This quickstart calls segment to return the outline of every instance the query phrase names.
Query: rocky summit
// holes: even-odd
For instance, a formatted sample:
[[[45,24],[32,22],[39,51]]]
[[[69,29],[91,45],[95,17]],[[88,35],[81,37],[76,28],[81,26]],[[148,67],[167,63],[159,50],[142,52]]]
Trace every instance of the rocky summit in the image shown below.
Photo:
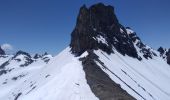
[[[95,50],[100,49],[104,51],[109,54],[112,53],[113,53],[113,48],[114,48],[119,52],[124,55],[126,55],[125,54],[135,58],[139,58],[136,50],[134,47],[132,39],[128,36],[126,29],[120,24],[116,16],[114,11],[114,7],[110,6],[107,6],[101,3],[94,5],[89,8],[88,9],[85,5],[81,7],[77,20],[76,26],[72,33],[71,34],[71,43],[70,45],[72,53],[78,56],[79,55],[81,55],[84,51],[89,50]]]

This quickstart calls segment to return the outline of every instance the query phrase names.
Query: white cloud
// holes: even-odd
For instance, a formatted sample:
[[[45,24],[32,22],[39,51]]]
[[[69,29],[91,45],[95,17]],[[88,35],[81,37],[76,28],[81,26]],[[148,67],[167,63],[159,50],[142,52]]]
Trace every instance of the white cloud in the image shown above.
[[[12,51],[13,50],[13,46],[7,43],[6,43],[2,45],[1,44],[1,48],[6,51]]]

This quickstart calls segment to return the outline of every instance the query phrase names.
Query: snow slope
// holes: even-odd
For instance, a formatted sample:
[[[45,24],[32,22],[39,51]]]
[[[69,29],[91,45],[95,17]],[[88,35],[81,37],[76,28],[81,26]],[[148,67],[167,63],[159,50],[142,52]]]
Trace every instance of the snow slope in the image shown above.
[[[5,96],[10,93],[11,90],[15,88],[20,84],[22,83],[27,79],[32,76],[33,73],[38,73],[36,72],[40,70],[38,69],[42,69],[47,63],[43,58],[45,57],[47,59],[52,59],[52,56],[50,55],[46,55],[43,57],[35,60],[33,57],[23,54],[16,53],[16,55],[2,55],[5,57],[1,57],[0,60],[0,74],[0,87],[1,89],[0,94],[0,98],[4,97]],[[0,99],[0,100],[4,100],[2,99]]]
[[[102,51],[99,50],[94,52],[99,56],[99,59],[104,63],[106,68],[102,67],[103,66],[98,63],[98,64],[110,77],[112,80],[121,85],[121,87],[137,99],[140,100],[170,100],[170,85],[169,87],[170,79],[170,67],[164,60],[159,57],[156,57],[153,59],[148,60],[144,59],[141,61],[138,60],[130,57],[128,56],[123,56],[117,52],[115,52],[115,54],[108,55]]]
[[[17,84],[17,87],[11,90],[9,93],[2,97],[1,95],[0,100],[98,100],[91,91],[88,85],[87,85],[84,72],[82,68],[81,62],[79,62],[78,58],[76,58],[68,51],[71,49],[67,48],[52,60],[50,61],[48,65],[42,68],[37,72],[31,75],[33,76],[29,78],[24,81],[23,83]],[[82,55],[83,56],[87,55],[86,54],[86,53]]]
[[[83,53],[80,57],[74,57],[70,52],[70,48],[68,47],[53,59],[49,63],[49,64],[41,68],[34,73],[30,73],[30,76],[19,82],[15,84],[15,88],[4,87],[0,89],[6,88],[0,96],[0,100],[98,100],[98,98],[93,94],[88,85],[85,78],[85,74],[83,70],[83,67],[81,63],[78,59],[81,57],[85,57],[89,54],[87,52]],[[170,100],[170,85],[169,87],[170,79],[170,68],[163,59],[159,57],[155,57],[149,60],[143,58],[142,62],[128,56],[124,56],[117,52],[113,54],[109,55],[101,50],[95,50],[95,54],[99,56],[100,61],[101,61],[105,64],[104,68],[100,63],[96,61],[96,63],[100,66],[102,70],[110,76],[110,78],[118,84],[132,96],[139,100]],[[32,72],[31,67],[25,70]]]

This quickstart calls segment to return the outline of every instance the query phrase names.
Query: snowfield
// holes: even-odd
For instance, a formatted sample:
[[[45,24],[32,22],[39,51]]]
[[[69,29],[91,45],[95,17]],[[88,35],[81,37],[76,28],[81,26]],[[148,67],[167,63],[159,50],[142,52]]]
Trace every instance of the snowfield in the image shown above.
[[[121,87],[134,97],[139,100],[170,100],[170,85],[169,87],[170,79],[170,67],[164,60],[159,57],[155,57],[154,59],[150,59],[148,60],[143,58],[142,62],[138,60],[130,57],[128,56],[124,56],[115,51],[115,54],[108,55],[105,53],[99,50],[94,52],[99,56],[99,59],[105,64],[107,68],[103,68],[98,62],[98,64],[110,77],[112,80],[121,85]]]
[[[25,78],[24,82],[21,82],[17,84],[15,84],[15,88],[10,89],[10,92],[8,92],[4,95],[2,96],[1,94],[0,99],[1,100],[99,100],[95,96],[91,91],[87,83],[85,78],[85,74],[83,70],[83,68],[80,61],[69,52],[70,48],[67,48],[57,56],[50,61],[49,64],[43,67],[34,73],[29,73],[32,74],[29,78]],[[83,55],[82,53],[82,57],[87,55],[87,53],[84,53]],[[28,70],[30,70],[29,67]]]
[[[70,53],[70,48],[68,47],[55,57],[46,65],[39,67],[35,64],[26,68],[21,68],[15,72],[8,74],[2,75],[0,78],[1,82],[7,78],[12,78],[12,76],[16,76],[25,74],[29,74],[20,80],[21,81],[14,82],[11,80],[6,84],[1,84],[0,100],[99,100],[92,92],[89,86],[86,81],[85,74],[83,70],[83,66],[79,60],[79,57],[75,57]],[[169,87],[170,79],[170,66],[166,64],[164,60],[159,57],[155,57],[154,59],[143,59],[142,61],[132,58],[128,56],[124,56],[116,52],[113,54],[109,55],[104,52],[100,50],[94,51],[99,57],[99,59],[105,64],[105,68],[96,61],[96,63],[100,66],[103,71],[109,75],[112,80],[121,85],[121,87],[134,97],[139,100],[170,100],[170,85]],[[85,51],[80,57],[84,57],[89,54]]]

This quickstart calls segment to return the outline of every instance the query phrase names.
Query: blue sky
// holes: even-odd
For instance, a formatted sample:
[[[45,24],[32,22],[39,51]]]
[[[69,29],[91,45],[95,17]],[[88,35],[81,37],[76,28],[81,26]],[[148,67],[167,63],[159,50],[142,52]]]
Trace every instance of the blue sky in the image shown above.
[[[63,50],[63,49],[69,45],[70,39],[70,35],[76,23],[76,20],[79,9],[84,3],[88,6],[100,2],[114,6],[116,14],[121,24],[125,26],[129,26],[137,32],[138,36],[147,44],[154,48],[158,48],[160,46],[166,47],[166,48],[170,47],[170,39],[169,41],[170,35],[170,0],[0,0],[0,44],[8,43],[12,45],[15,50],[22,50],[26,51],[30,53],[37,53],[35,52],[41,53],[47,51],[52,54],[56,54]]]

